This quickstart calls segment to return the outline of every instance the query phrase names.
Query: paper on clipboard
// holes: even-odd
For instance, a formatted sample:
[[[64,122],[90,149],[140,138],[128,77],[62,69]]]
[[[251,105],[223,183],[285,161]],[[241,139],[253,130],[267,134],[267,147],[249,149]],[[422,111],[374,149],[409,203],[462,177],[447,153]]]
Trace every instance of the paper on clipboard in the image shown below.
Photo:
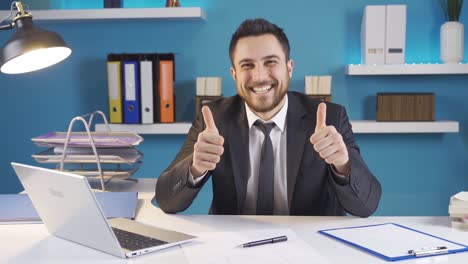
[[[322,230],[318,232],[343,242],[351,245],[375,255],[388,261],[393,261],[407,259],[417,257],[407,252],[410,250],[417,250],[427,248],[446,247],[449,253],[454,253],[468,251],[468,246],[452,241],[400,225],[393,223],[387,223],[383,224],[371,225]]]

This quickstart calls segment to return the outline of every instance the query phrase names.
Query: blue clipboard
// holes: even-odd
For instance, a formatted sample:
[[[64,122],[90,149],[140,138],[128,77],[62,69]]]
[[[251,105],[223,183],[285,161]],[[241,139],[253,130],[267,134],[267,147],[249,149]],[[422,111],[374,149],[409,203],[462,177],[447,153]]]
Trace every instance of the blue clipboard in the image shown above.
[[[468,251],[468,246],[463,244],[439,237],[401,225],[393,223],[337,228],[322,230],[318,231],[319,233],[337,240],[357,248],[387,261],[396,261],[417,258],[456,253]]]

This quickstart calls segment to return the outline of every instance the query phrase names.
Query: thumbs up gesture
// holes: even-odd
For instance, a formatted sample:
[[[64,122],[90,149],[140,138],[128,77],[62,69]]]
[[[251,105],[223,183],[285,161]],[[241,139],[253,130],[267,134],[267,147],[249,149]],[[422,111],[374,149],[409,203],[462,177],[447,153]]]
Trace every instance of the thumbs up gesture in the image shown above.
[[[316,126],[314,134],[310,137],[310,141],[313,145],[314,148],[325,161],[327,163],[333,165],[337,173],[344,175],[348,175],[349,171],[349,163],[348,165],[349,158],[347,149],[342,137],[342,135],[338,132],[334,126],[326,126],[326,104],[322,102],[319,105],[317,111]]]
[[[208,106],[203,106],[202,111],[203,118],[206,125],[205,130],[200,133],[194,147],[193,159],[192,163],[191,170],[190,170],[195,179],[196,178],[202,175],[209,170],[213,170],[216,168],[216,164],[220,162],[220,157],[224,151],[224,139],[219,133],[214,121],[212,113]]]

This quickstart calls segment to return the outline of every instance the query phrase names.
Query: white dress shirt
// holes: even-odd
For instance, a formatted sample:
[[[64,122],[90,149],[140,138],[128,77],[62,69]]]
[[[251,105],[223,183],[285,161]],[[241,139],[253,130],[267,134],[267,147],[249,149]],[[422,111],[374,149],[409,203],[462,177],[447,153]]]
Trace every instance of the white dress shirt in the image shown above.
[[[259,117],[245,104],[247,117],[249,128],[249,159],[250,163],[249,167],[246,197],[243,210],[243,214],[255,214],[256,210],[259,176],[259,170],[262,146],[265,136],[259,127],[252,125],[259,119],[266,123],[276,123],[270,133],[270,138],[272,142],[274,159],[274,198],[273,215],[289,215],[287,188],[287,133],[286,118],[288,106],[288,98],[286,94],[285,103],[281,109],[271,120],[267,121],[263,120]]]

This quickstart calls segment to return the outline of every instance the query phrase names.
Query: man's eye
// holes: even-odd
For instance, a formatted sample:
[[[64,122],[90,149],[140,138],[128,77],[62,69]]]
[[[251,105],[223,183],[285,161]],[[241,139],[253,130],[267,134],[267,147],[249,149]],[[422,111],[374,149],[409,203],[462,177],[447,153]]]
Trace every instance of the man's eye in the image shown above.
[[[246,69],[252,68],[253,66],[253,64],[249,63],[245,63],[247,64],[243,64],[242,63],[241,68]]]
[[[277,61],[273,60],[269,60],[264,63],[269,66],[273,66],[277,64]]]

